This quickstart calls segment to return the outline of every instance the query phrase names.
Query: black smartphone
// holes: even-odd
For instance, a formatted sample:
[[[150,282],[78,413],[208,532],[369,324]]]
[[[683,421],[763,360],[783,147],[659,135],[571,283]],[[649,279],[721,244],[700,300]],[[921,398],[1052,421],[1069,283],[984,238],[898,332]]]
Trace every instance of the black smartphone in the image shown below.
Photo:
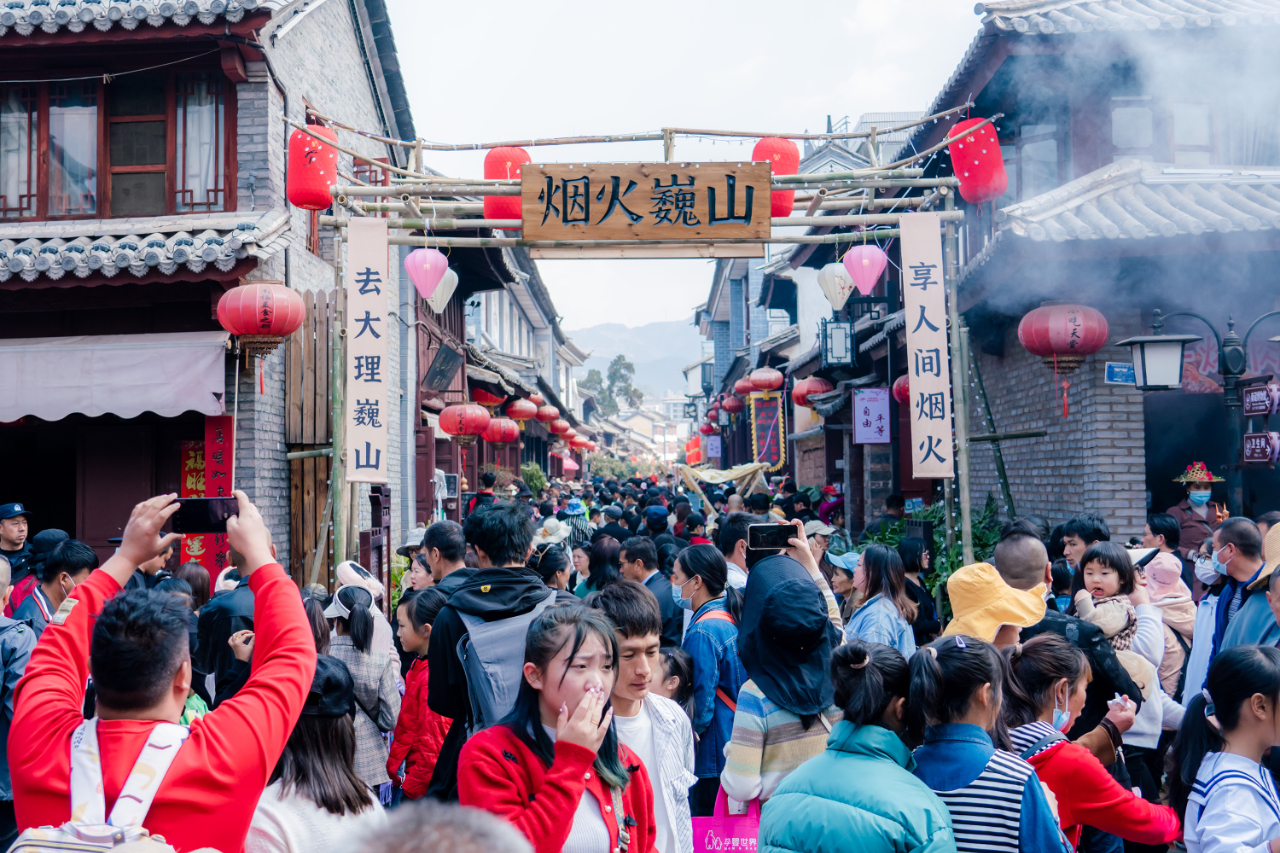
[[[797,536],[797,531],[794,525],[787,523],[763,523],[748,525],[748,549],[755,550],[769,550],[782,549],[790,547],[789,540]]]
[[[179,498],[179,508],[171,518],[171,528],[173,532],[188,534],[226,533],[226,519],[238,513],[238,502],[235,497]]]

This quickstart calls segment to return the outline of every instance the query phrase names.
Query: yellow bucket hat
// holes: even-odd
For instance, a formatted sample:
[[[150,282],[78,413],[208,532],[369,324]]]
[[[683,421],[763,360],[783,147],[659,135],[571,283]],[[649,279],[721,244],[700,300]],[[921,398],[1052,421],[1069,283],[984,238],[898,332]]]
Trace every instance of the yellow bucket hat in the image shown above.
[[[1002,624],[1010,624],[1025,628],[1034,625],[1043,619],[1046,611],[1044,596],[1046,589],[1043,583],[1030,590],[1019,590],[1008,585],[993,566],[985,562],[962,567],[950,576],[947,582],[947,589],[954,616],[943,632],[943,636],[966,635],[993,642]]]

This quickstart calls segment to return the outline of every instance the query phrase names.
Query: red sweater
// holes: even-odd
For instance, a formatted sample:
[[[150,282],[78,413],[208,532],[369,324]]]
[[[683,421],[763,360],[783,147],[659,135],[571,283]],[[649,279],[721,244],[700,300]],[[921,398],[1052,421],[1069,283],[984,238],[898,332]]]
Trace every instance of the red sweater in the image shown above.
[[[415,660],[405,680],[405,691],[386,767],[388,775],[394,780],[399,779],[399,765],[407,760],[405,776],[399,782],[406,797],[417,800],[425,794],[444,740],[452,721],[428,708],[428,660],[423,657]]]
[[[237,695],[190,725],[190,733],[165,777],[143,825],[182,852],[208,847],[227,853],[242,851],[254,810],[299,715],[312,682],[316,661],[315,645],[296,585],[278,564],[269,564],[252,573],[249,584],[255,595],[255,651],[252,675]],[[70,819],[70,735],[81,724],[92,628],[103,605],[122,589],[108,573],[97,570],[69,596],[77,601],[62,625],[49,623],[16,690],[15,714],[8,745],[18,828],[61,824]],[[109,813],[156,720],[99,720],[98,729],[106,808]]]
[[[1057,801],[1060,824],[1074,847],[1078,846],[1082,825],[1088,825],[1135,843],[1162,846],[1175,840],[1180,832],[1178,814],[1171,808],[1151,803],[1120,785],[1088,750],[1074,743],[1062,741],[1029,759],[1039,778],[1053,793]]]
[[[535,853],[560,853],[570,833],[578,805],[585,791],[590,791],[601,806],[604,823],[610,832],[610,851],[618,849],[618,823],[613,813],[611,794],[597,776],[592,766],[597,754],[581,746],[558,741],[553,764],[549,768],[506,725],[498,725],[475,734],[462,748],[458,769],[458,793],[461,804],[478,807],[507,819],[533,844]],[[623,766],[634,769],[622,796],[627,817],[635,819],[628,853],[653,853],[656,832],[651,781],[640,759],[626,745],[618,744]]]

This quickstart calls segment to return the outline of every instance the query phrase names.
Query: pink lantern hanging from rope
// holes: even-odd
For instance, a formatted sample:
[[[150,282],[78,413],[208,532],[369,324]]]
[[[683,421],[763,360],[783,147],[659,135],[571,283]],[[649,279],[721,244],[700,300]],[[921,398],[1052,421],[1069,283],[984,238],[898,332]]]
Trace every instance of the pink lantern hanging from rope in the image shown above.
[[[842,263],[852,279],[857,290],[863,296],[869,296],[877,284],[888,262],[886,253],[876,245],[860,245],[852,248],[843,256]]]
[[[417,248],[405,258],[405,266],[409,276],[421,298],[430,299],[448,269],[447,257],[435,248]]]

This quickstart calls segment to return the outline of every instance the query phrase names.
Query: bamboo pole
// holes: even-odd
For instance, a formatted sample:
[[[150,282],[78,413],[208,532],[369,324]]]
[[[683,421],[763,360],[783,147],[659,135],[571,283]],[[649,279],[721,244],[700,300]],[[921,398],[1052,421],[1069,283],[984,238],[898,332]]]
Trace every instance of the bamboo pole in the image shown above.
[[[414,172],[390,165],[367,156],[316,133],[307,126],[285,116],[284,121],[295,128],[335,149],[390,173],[413,177],[417,176]]]
[[[870,137],[870,132],[819,133],[815,134],[801,133],[757,132],[725,131],[688,128],[666,128],[675,134],[694,136],[718,136],[752,138],[775,137],[790,139],[812,140],[827,139],[853,139]],[[894,127],[878,130],[880,134],[902,131],[940,119],[965,110],[975,106],[971,101],[945,111],[927,116]]]
[[[958,401],[956,405],[957,471],[960,488],[961,520],[964,537],[962,549],[966,564],[972,564],[975,560],[972,537],[972,516],[971,471],[969,447],[969,402],[968,385],[965,379],[969,372],[969,332],[958,312],[955,316],[959,322],[957,336],[959,343],[959,386],[955,395]]]
[[[521,196],[521,187],[517,181],[485,182],[478,180],[464,184],[456,183],[401,184],[389,187],[355,186],[344,185],[332,187],[332,193],[340,204],[346,205],[348,199],[367,197],[401,198],[405,196],[478,197]],[[885,179],[873,178],[812,181],[798,184],[783,184],[775,180],[770,187],[771,191],[794,191],[798,189],[873,189],[922,187],[929,188],[958,186],[958,180],[950,177],[937,178],[901,178]]]
[[[991,444],[997,473],[1006,505],[1006,515],[1009,521],[1016,521],[1016,511],[999,438],[991,438]],[[984,410],[984,422],[990,435],[997,435],[994,419],[982,378],[978,361],[971,353],[970,368]],[[970,436],[970,444],[978,439],[978,436]]]
[[[877,198],[873,199],[865,196],[838,197],[833,198],[829,196],[822,200],[815,210],[842,210],[859,209],[866,210],[890,208],[917,208],[926,206],[929,196],[920,196]],[[794,210],[806,211],[806,215],[813,215],[809,212],[811,201],[819,197],[815,196],[806,197],[810,204],[801,204],[802,199],[798,197]]]
[[[902,214],[895,213],[830,216],[773,217],[771,221],[772,227],[842,227],[876,225],[897,225]],[[522,220],[392,218],[387,221],[390,229],[417,230],[450,230],[474,228],[484,228],[512,230],[521,228]],[[939,213],[942,222],[963,221],[964,211],[948,211]],[[318,224],[325,226],[345,225],[347,220],[341,217],[321,216]],[[655,241],[638,241],[646,243]]]
[[[955,485],[960,503],[962,556],[966,565],[974,563],[971,520],[971,501],[969,491],[968,416],[964,377],[964,356],[962,330],[958,308],[958,272],[955,224],[948,221],[945,225],[945,280],[947,284],[952,376],[952,404],[954,427],[956,470]],[[948,194],[944,205],[948,211],[954,209],[954,197]]]
[[[345,559],[346,540],[345,425],[344,393],[346,372],[343,343],[345,310],[342,253],[342,235],[340,231],[334,239],[335,277],[332,325],[331,356],[331,430],[333,441],[333,455],[330,470],[329,494],[332,500],[333,566]]]
[[[899,169],[869,168],[869,169],[835,172],[804,173],[798,174],[773,176],[773,183],[800,183],[817,180],[858,180],[868,178],[920,178],[924,176],[924,168]]]
[[[912,156],[884,166],[885,169],[897,168],[919,160],[934,153],[951,144],[952,140],[944,137],[943,141],[923,151],[913,154]],[[1003,113],[997,113],[969,129],[965,132],[972,132],[991,124],[1003,117]]]
[[[885,224],[897,225],[902,214],[896,213],[885,213],[883,214],[860,214],[828,216],[774,217],[771,222],[773,227],[794,226],[821,227],[842,227]],[[962,222],[965,215],[963,211],[939,212],[940,221],[945,222]],[[881,198],[875,201],[886,201]]]
[[[511,237],[442,237],[433,235],[421,236],[394,236],[389,238],[389,245],[442,248],[528,248],[533,249],[663,247],[780,244],[828,244],[874,240],[897,239],[900,235],[899,229],[893,228],[821,235],[798,235],[786,237],[691,240],[572,240],[534,241]]]

